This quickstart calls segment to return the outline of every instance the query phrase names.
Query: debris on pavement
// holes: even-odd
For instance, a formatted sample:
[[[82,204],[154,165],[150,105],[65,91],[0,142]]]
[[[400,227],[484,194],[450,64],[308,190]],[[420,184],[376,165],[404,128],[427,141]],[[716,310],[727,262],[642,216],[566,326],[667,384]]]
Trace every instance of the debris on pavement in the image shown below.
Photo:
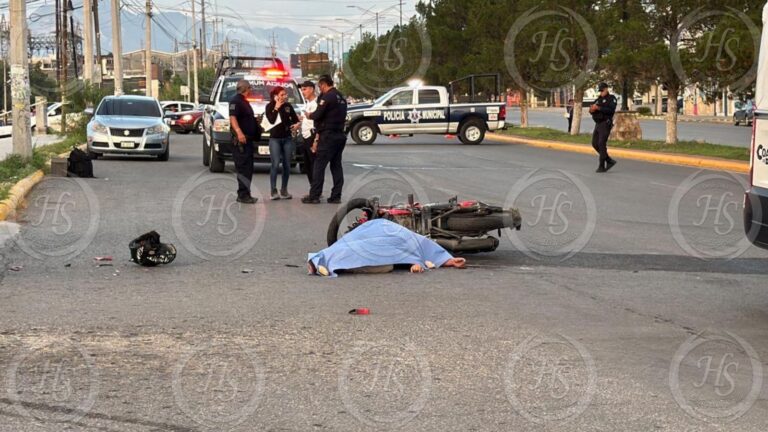
[[[20,265],[10,266],[9,270],[16,272],[21,271],[23,268],[24,267]]]
[[[113,261],[113,257],[111,256],[96,256],[98,257],[94,257],[94,260],[98,262],[99,261]]]
[[[368,315],[370,314],[370,310],[367,308],[357,308],[349,311],[349,314],[354,315]]]
[[[244,269],[240,271],[242,272],[240,273],[249,274],[254,272],[254,270],[250,269]]]
[[[129,244],[131,255],[131,261],[146,267],[153,267],[162,264],[169,264],[175,260],[177,252],[173,244],[160,243],[160,235],[155,231],[150,231],[131,241]]]

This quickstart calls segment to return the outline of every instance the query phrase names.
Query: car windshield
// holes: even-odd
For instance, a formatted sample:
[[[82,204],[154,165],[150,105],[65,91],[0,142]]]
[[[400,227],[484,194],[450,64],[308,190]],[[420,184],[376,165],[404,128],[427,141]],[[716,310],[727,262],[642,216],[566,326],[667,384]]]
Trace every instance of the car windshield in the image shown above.
[[[255,80],[248,80],[251,84],[251,102],[263,102],[268,103],[270,100],[269,92],[276,86],[283,87],[286,91],[288,98],[288,102],[294,105],[303,103],[303,100],[294,81],[277,81],[271,80],[257,79]],[[240,78],[233,78],[225,81],[223,87],[220,98],[220,102],[228,102],[237,94],[236,90],[237,84]]]
[[[107,116],[131,116],[154,117],[162,117],[159,107],[156,102],[150,100],[128,99],[113,99],[105,99],[100,105],[96,114]]]

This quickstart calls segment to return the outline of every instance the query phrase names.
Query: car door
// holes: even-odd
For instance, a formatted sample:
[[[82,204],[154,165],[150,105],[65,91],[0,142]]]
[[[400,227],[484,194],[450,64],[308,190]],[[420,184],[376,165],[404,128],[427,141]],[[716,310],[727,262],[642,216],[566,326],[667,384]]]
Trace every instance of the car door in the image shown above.
[[[419,131],[426,133],[446,133],[448,130],[448,106],[447,101],[442,101],[440,91],[436,89],[419,89],[417,92],[417,107],[418,115],[413,115],[414,120],[419,124]]]
[[[409,118],[415,107],[415,91],[412,89],[408,89],[396,93],[382,104],[382,118],[379,127],[382,134],[407,133],[412,127],[412,123]]]

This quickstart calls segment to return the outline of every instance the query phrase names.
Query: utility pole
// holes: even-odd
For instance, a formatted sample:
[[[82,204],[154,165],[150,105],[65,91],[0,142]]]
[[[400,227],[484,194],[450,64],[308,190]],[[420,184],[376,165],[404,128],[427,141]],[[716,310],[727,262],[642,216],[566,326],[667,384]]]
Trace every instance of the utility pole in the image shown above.
[[[84,35],[84,56],[83,79],[91,85],[93,81],[93,33],[92,22],[93,18],[92,13],[92,0],[83,0],[83,15],[84,25],[83,29]]]
[[[8,54],[5,50],[5,36],[8,29],[7,23],[5,19],[5,14],[0,22],[0,27],[2,30],[2,39],[0,39],[0,48],[2,48],[3,76],[3,105],[2,112],[6,112],[8,109],[7,97],[8,89],[7,80],[8,58],[7,54]],[[5,118],[7,121],[7,116]]]
[[[68,80],[68,65],[69,63],[67,50],[68,48],[68,40],[67,42],[68,28],[67,20],[68,12],[68,7],[64,0],[62,0],[61,5],[62,19],[61,17],[62,35],[62,45],[61,52],[62,62],[60,66],[62,70],[62,79],[60,83],[61,103],[61,111],[62,109],[60,131],[62,134],[66,134],[66,109],[68,100],[67,95],[67,89],[66,84]]]
[[[112,50],[114,69],[114,95],[123,95],[123,78],[122,55],[121,27],[120,20],[120,0],[111,0],[112,30]]]
[[[400,27],[402,27],[403,23],[403,0],[399,0],[400,21]]]
[[[61,11],[60,9],[62,0],[55,0],[55,27],[56,43],[55,41],[56,49],[56,62],[57,66],[56,73],[57,82],[61,82],[62,78],[61,70],[62,72],[61,63],[62,65],[61,49],[61,40],[62,36],[61,27]]]
[[[26,4],[25,0],[10,0],[10,30],[11,34],[10,42],[12,101],[12,131],[13,153],[20,155],[25,159],[32,156],[31,131],[29,97],[30,87],[29,78]]]
[[[207,40],[206,23],[205,4],[205,0],[201,0],[201,49],[202,61],[203,67],[206,67],[207,61],[207,45],[206,38]]]
[[[195,105],[199,104],[199,98],[198,75],[198,56],[197,51],[196,28],[195,1],[196,0],[191,0],[192,6],[192,31],[193,61],[193,68],[194,102]]]
[[[96,59],[98,63],[98,69],[99,73],[97,82],[101,85],[103,78],[103,70],[101,48],[101,35],[99,22],[98,1],[99,0],[85,0],[89,2],[93,1],[93,5],[92,9],[93,15],[93,21],[95,33],[95,41]]]
[[[146,22],[145,37],[146,41],[145,50],[145,73],[146,91],[145,89],[146,96],[152,97],[152,62],[151,55],[152,45],[151,41],[152,5],[151,0],[146,0]]]
[[[73,77],[76,81],[78,77],[78,59],[77,54],[76,35],[76,31],[74,23],[74,18],[72,12],[74,12],[74,8],[72,2],[72,0],[68,0],[68,4],[67,13],[70,25],[70,41],[72,48],[72,60],[74,71],[74,75]]]

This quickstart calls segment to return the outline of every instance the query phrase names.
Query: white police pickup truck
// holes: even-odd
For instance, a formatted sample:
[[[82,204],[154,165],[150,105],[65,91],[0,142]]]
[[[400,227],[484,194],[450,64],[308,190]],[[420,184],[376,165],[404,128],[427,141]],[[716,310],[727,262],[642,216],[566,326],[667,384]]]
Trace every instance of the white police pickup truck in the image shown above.
[[[379,134],[386,135],[443,134],[457,134],[463,144],[478,144],[482,142],[487,131],[495,131],[506,127],[506,105],[501,101],[499,89],[499,75],[474,75],[451,82],[448,86],[428,86],[416,85],[392,89],[371,104],[349,105],[346,129],[356,144],[372,144]],[[483,86],[480,80],[492,77],[494,84]]]
[[[235,149],[235,138],[231,131],[229,115],[229,101],[235,96],[237,83],[241,78],[251,83],[251,92],[247,99],[253,109],[256,121],[260,122],[266,106],[270,101],[269,92],[276,87],[281,87],[286,90],[289,101],[297,112],[301,112],[305,102],[296,82],[278,58],[263,57],[225,56],[219,60],[216,69],[216,78],[210,95],[201,95],[199,102],[205,106],[203,117],[203,165],[209,167],[210,172],[224,172],[226,160],[232,160],[232,154]],[[258,163],[270,163],[269,146],[265,139],[260,136],[255,148],[254,160]],[[295,167],[303,163],[302,152],[296,151],[290,166]]]

